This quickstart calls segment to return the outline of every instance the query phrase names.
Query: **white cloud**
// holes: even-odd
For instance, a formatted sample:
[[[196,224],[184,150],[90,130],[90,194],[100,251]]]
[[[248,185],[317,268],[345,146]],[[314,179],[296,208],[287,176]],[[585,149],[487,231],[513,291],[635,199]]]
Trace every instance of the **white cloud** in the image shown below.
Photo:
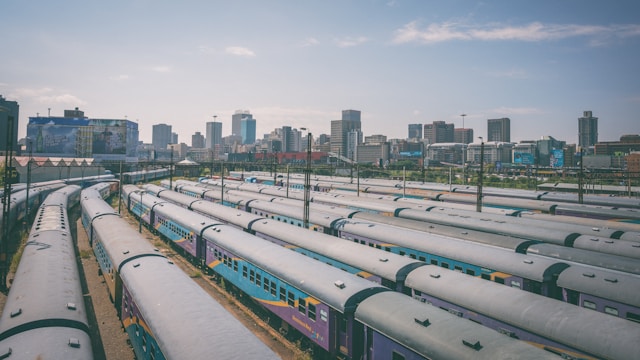
[[[55,105],[59,104],[63,105],[78,106],[84,105],[87,103],[74,95],[67,93],[60,93],[53,89],[46,87],[41,88],[17,88],[10,94],[10,98],[14,98],[21,102],[32,102],[47,105]]]
[[[129,79],[129,76],[125,74],[120,74],[122,75],[118,75],[110,77],[111,80],[118,81],[124,81]]]
[[[368,41],[369,40],[365,37],[362,36],[358,37],[348,37],[340,39],[336,39],[336,43],[338,47],[344,48],[356,46],[364,43]]]
[[[253,51],[247,48],[243,47],[235,46],[230,46],[232,47],[228,47],[225,49],[225,53],[236,56],[245,57],[255,57],[256,55]]]
[[[312,37],[308,37],[303,41],[301,46],[303,47],[307,47],[314,46],[319,44],[319,42],[316,38]]]
[[[216,51],[214,49],[209,46],[205,45],[200,45],[199,47],[198,45],[198,50],[203,53],[208,54],[212,54]]]
[[[629,37],[640,36],[640,25],[613,25],[609,26],[562,24],[545,24],[538,22],[517,26],[494,24],[482,26],[475,26],[452,22],[447,22],[440,24],[430,24],[421,30],[415,20],[395,31],[393,42],[398,44],[415,42],[426,44],[457,40],[507,41],[522,41],[531,42],[557,40],[575,37],[589,37],[591,45],[604,44],[603,39],[613,37],[625,38]]]
[[[171,68],[168,66],[160,65],[162,66],[155,66],[151,68],[152,71],[157,72],[163,73],[167,73],[171,71]]]

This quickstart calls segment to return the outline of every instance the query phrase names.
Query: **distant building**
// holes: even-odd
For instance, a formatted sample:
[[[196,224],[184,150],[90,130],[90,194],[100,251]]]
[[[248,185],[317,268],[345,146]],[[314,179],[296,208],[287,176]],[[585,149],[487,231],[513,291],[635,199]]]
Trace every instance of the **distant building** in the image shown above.
[[[191,146],[193,148],[199,149],[201,148],[205,148],[205,137],[200,132],[196,132],[196,133],[192,135]]]
[[[640,151],[640,135],[636,134],[629,134],[627,135],[622,135],[619,141],[604,142],[600,142],[595,144],[595,155],[603,155],[620,156],[628,154],[632,152],[636,152]]]
[[[590,147],[595,145],[598,141],[598,118],[592,116],[592,111],[583,111],[583,117],[578,118],[578,127],[579,139],[578,144],[581,149],[587,149]]]
[[[431,124],[424,124],[424,139],[428,141],[429,144],[442,143],[450,143],[454,142],[454,124],[452,123],[447,124],[443,121],[435,121]]]
[[[73,110],[64,110],[64,117],[67,118],[85,118],[84,113],[84,111],[80,111],[78,107],[77,107]]]
[[[93,158],[99,160],[131,160],[136,159],[139,133],[137,123],[120,119],[93,119],[82,116],[70,118],[66,117],[30,117],[27,127],[27,151],[32,151],[34,156]]]
[[[217,146],[222,145],[222,128],[223,122],[206,122],[206,134],[205,147],[208,149],[213,149]]]
[[[465,146],[460,143],[437,143],[435,144],[430,144],[426,145],[426,159],[430,162],[436,162],[454,164],[462,164],[463,160],[463,153],[465,150]]]
[[[488,119],[487,121],[488,129],[486,142],[510,142],[510,118],[501,118],[499,119]]]
[[[172,143],[172,129],[171,125],[163,124],[157,124],[152,126],[152,144],[154,145],[155,149],[159,150],[166,149],[168,144]]]
[[[10,119],[13,123],[12,140],[13,145],[12,150],[17,152],[18,148],[18,139],[19,117],[19,104],[15,101],[9,101],[0,95],[0,129],[2,129],[2,134],[0,137],[0,152],[9,151],[6,136],[6,132],[8,128]]]
[[[350,131],[347,135],[347,147],[346,152],[344,156],[352,160],[356,161],[358,157],[358,146],[362,144],[362,139],[363,135],[360,130],[355,129]]]
[[[484,142],[484,155],[483,159],[485,164],[512,163],[512,151],[514,144],[507,142]],[[479,164],[481,157],[482,147],[481,143],[474,143],[467,145],[467,161],[472,163]]]
[[[361,131],[361,112],[356,110],[342,110],[342,120],[331,120],[331,127],[330,148],[331,152],[344,156],[347,154],[347,150],[348,132],[355,130]]]
[[[363,142],[367,145],[378,144],[387,142],[387,136],[379,134],[375,134],[375,135],[366,136]]]
[[[232,135],[242,136],[242,144],[251,144],[255,143],[256,137],[256,121],[248,110],[237,110],[232,116]]]
[[[178,134],[173,132],[171,134],[171,144],[178,144]]]
[[[423,125],[421,124],[409,124],[408,127],[408,139],[422,139],[423,129]]]
[[[549,166],[554,162],[551,160],[556,160],[557,158],[558,151],[564,149],[567,143],[564,141],[557,140],[551,136],[543,136],[541,139],[536,141],[536,146],[538,153],[538,164],[542,166]]]
[[[359,145],[357,151],[357,162],[359,163],[372,164],[380,166],[380,165],[384,166],[388,164],[390,152],[390,144],[387,142],[374,145]]]
[[[473,142],[474,136],[474,132],[472,128],[457,128],[455,129],[454,130],[454,142],[457,143],[468,144]]]

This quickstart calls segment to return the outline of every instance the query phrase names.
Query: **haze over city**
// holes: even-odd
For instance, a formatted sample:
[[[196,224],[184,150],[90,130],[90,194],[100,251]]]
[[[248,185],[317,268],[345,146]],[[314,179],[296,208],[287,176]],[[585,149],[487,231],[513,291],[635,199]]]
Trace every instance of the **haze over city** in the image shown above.
[[[152,124],[170,123],[181,141],[188,143],[194,131],[204,132],[207,121],[223,121],[223,136],[231,134],[231,116],[237,109],[249,110],[257,121],[257,138],[280,126],[309,127],[314,134],[330,133],[330,121],[340,119],[342,109],[361,109],[363,134],[384,134],[391,138],[406,138],[409,123],[429,123],[440,120],[462,127],[461,114],[466,114],[465,127],[474,128],[476,136],[486,136],[488,118],[511,118],[511,141],[537,139],[547,134],[570,143],[577,143],[577,119],[588,109],[599,119],[599,141],[614,141],[623,134],[640,133],[640,73],[636,70],[640,59],[640,5],[634,1],[603,2],[599,1],[474,2],[462,1],[328,1],[318,2],[272,1],[166,1],[62,2],[5,0],[0,15],[4,57],[0,57],[0,94],[20,104],[19,139],[25,136],[29,116],[62,116],[65,109],[81,108],[89,118],[131,119],[140,123],[140,140],[150,143]]]

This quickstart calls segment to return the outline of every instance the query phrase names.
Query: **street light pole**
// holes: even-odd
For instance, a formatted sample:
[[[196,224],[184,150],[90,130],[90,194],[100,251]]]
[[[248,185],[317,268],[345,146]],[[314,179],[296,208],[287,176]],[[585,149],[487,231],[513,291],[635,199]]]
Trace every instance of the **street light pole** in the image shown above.
[[[307,139],[307,154],[305,174],[304,195],[304,207],[303,218],[304,228],[309,229],[309,213],[310,191],[310,184],[311,162],[311,138],[312,134],[309,130],[305,128],[301,128],[301,130],[308,130]]]
[[[483,137],[478,137],[481,141],[480,165],[478,180],[477,192],[477,196],[476,211],[478,212],[482,212],[482,199],[483,175],[484,153],[484,144]]]

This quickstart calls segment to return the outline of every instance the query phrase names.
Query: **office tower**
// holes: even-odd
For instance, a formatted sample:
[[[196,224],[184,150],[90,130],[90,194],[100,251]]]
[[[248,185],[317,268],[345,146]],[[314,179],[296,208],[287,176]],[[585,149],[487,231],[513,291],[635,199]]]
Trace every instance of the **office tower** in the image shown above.
[[[579,118],[578,119],[579,142],[578,143],[581,149],[585,149],[596,144],[598,141],[598,118],[592,116],[592,111],[583,111],[583,117]]]
[[[205,147],[209,149],[214,149],[215,146],[222,144],[222,128],[223,122],[206,122],[206,136]]]
[[[472,128],[458,128],[454,129],[454,142],[457,143],[468,144],[473,142],[474,133]]]
[[[174,144],[178,144],[178,134],[173,132],[171,134],[171,143]]]
[[[347,147],[344,156],[352,160],[356,161],[358,156],[357,152],[358,146],[363,143],[363,133],[359,130],[355,129],[348,132],[347,137]]]
[[[347,149],[348,133],[353,130],[361,131],[361,112],[356,110],[342,110],[342,120],[331,120],[331,129],[330,148],[331,152],[344,156],[347,154]]]
[[[204,148],[205,146],[205,137],[200,132],[196,132],[196,133],[192,135],[191,147],[194,148]]]
[[[488,126],[487,137],[486,141],[506,142],[510,142],[510,118],[501,118],[499,119],[488,119],[487,122]]]
[[[0,152],[9,151],[6,136],[10,118],[13,123],[12,140],[13,145],[12,150],[17,152],[18,146],[18,138],[19,104],[15,101],[8,101],[0,94],[0,128],[2,131],[0,137]]]
[[[423,125],[421,124],[409,124],[408,127],[408,139],[422,139],[423,129]]]
[[[157,124],[152,126],[152,143],[155,149],[162,150],[167,149],[167,144],[171,143],[172,137],[172,129],[171,125],[161,124]]]
[[[428,144],[443,143],[450,143],[454,142],[454,124],[452,123],[447,124],[443,121],[435,121],[431,124],[424,124],[424,139],[428,140]]]
[[[246,110],[237,110],[232,116],[232,135],[238,135],[242,137],[242,144],[253,144],[256,139],[256,121],[250,112]]]
[[[240,123],[241,125],[241,130],[240,134],[243,140],[243,144],[254,144],[256,140],[256,120],[251,117],[243,117]]]

